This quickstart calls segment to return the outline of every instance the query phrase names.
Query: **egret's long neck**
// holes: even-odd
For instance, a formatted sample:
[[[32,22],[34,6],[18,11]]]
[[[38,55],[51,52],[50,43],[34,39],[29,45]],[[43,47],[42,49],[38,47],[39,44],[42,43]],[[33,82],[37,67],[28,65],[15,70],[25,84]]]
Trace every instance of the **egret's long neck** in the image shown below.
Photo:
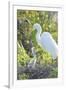
[[[41,30],[39,31],[37,31],[36,38],[38,44],[40,45],[41,37]]]

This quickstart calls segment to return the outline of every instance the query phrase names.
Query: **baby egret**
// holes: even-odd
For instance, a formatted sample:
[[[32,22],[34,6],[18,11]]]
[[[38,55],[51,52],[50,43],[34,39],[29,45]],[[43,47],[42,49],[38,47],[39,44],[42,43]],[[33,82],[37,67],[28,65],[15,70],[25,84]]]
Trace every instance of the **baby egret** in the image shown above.
[[[36,64],[36,53],[34,47],[31,48],[33,57],[28,63],[27,67],[30,68],[34,69]]]
[[[38,44],[39,45],[48,52],[49,52],[53,59],[56,59],[58,55],[58,47],[55,41],[52,37],[50,33],[48,32],[43,32],[41,35],[42,29],[40,25],[40,24],[37,23],[33,25],[33,29],[37,31],[36,36],[36,40]]]

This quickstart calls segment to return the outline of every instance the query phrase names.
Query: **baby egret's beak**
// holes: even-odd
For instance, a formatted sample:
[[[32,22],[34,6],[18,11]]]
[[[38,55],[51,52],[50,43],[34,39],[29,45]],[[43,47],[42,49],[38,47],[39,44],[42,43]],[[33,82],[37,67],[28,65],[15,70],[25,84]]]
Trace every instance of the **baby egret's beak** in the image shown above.
[[[35,35],[37,32],[35,28],[32,29],[34,30],[32,30]]]
[[[34,24],[33,26],[33,30],[35,30]]]
[[[33,32],[36,33],[37,33],[37,31],[35,27],[33,25]]]
[[[33,30],[36,31],[36,29],[34,25],[33,26]]]

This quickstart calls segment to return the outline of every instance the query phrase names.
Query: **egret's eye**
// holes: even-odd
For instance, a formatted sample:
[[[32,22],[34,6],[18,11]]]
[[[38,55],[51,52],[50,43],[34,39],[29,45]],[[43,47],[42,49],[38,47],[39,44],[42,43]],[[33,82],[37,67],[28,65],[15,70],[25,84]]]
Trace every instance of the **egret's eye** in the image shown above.
[[[25,19],[24,22],[30,24],[32,23],[27,19]]]
[[[28,23],[28,20],[26,20],[24,21]]]

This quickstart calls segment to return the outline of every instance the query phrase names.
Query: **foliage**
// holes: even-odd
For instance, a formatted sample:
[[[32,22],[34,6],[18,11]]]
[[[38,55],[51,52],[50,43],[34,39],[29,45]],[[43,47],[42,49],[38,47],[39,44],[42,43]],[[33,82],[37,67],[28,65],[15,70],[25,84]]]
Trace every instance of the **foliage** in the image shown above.
[[[17,54],[18,52],[17,57],[19,67],[20,66],[26,66],[26,61],[30,60],[30,58],[26,53],[25,48],[24,50],[23,46],[21,47],[17,41],[17,48],[18,46]]]
[[[49,76],[47,77],[57,77],[58,73],[58,69],[57,64],[54,60],[53,62],[51,55],[44,50],[39,46],[38,45],[36,41],[36,36],[35,38],[36,34],[36,31],[34,31],[32,26],[34,25],[32,24],[38,23],[40,24],[42,28],[42,32],[43,32],[47,31],[51,33],[52,37],[54,38],[57,43],[58,41],[57,42],[58,38],[58,20],[57,22],[58,17],[58,13],[55,11],[56,12],[50,11],[40,11],[24,10],[19,10],[18,8],[17,13],[17,58],[18,66],[24,67],[26,66],[28,61],[29,61],[33,58],[31,50],[32,47],[35,47],[36,54],[37,60],[37,65],[38,63],[41,67],[41,65],[46,66],[46,68],[49,68],[47,67],[49,64],[50,68],[52,64],[53,65],[53,63],[56,67],[53,66],[52,69],[53,68],[50,72]],[[30,76],[28,75],[25,74],[18,76],[22,79],[26,79]]]

